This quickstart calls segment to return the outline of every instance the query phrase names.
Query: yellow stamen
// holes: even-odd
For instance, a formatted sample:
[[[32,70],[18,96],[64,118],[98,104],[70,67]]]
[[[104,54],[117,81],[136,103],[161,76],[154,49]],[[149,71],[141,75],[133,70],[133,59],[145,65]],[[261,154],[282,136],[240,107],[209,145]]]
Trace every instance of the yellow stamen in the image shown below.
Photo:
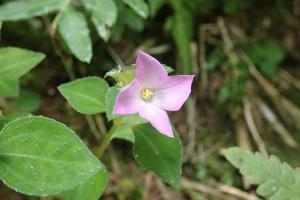
[[[141,96],[143,100],[148,101],[152,99],[154,95],[154,91],[148,88],[146,88],[141,91]]]

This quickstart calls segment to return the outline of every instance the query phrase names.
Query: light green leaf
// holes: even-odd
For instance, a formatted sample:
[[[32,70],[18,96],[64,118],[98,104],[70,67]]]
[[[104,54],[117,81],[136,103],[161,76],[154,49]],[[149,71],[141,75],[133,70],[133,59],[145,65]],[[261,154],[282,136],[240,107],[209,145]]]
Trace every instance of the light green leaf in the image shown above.
[[[135,135],[135,141],[134,145],[133,152],[135,158],[143,169],[147,170],[151,170],[159,176],[166,182],[172,186],[177,188],[180,186],[181,170],[181,156],[182,148],[180,140],[176,133],[174,138],[169,138],[161,134],[157,131],[149,124],[142,124],[134,127],[133,131]]]
[[[26,50],[18,48],[8,47],[6,48],[0,48],[0,78],[17,79],[24,75],[25,74],[37,65],[45,58],[44,54]]]
[[[63,200],[98,200],[102,194],[105,188],[108,181],[108,174],[105,168],[103,166],[97,173],[87,180],[84,183],[72,190],[67,191],[62,194]]]
[[[58,29],[60,34],[62,38],[65,42],[69,49],[80,61],[84,62],[89,63],[92,57],[92,44],[89,33],[90,33],[85,17],[82,13],[71,8],[68,8],[64,13],[61,18],[58,24]]]
[[[103,167],[99,160],[95,157],[92,154],[84,144],[74,132],[63,124],[51,119],[43,117],[29,116],[30,117],[19,118],[7,124],[2,130],[0,134],[0,177],[5,184],[18,191],[28,195],[39,195],[43,196],[57,194],[65,190],[71,189],[80,184],[92,176]]]
[[[20,20],[42,15],[52,12],[61,8],[64,2],[63,0],[29,0],[25,1],[23,0],[20,0],[16,1],[12,1],[4,4],[0,6],[0,20],[6,21],[9,20]]]
[[[114,87],[109,88],[106,95],[105,99],[106,115],[107,118],[110,122],[113,119],[117,117],[117,115],[113,113],[114,106],[115,104],[116,98],[120,90],[120,87],[116,86],[112,86]]]
[[[0,78],[0,97],[17,97],[19,94],[19,80],[17,79],[12,79]]]
[[[289,199],[294,200],[300,199],[300,193],[299,189],[300,185],[300,177],[297,170],[293,170],[288,164],[281,162],[278,158],[274,156],[266,157],[259,153],[254,154],[249,151],[237,147],[233,147],[226,150],[225,155],[226,159],[237,168],[238,168],[243,175],[252,183],[260,185],[259,186],[256,192],[260,195],[268,199],[277,200]]]
[[[31,112],[35,111],[39,108],[40,104],[40,100],[39,96],[35,93],[31,91],[27,90],[22,90],[21,94],[20,95],[17,99],[14,105],[13,104],[13,109],[18,111],[25,112]]]
[[[149,10],[148,6],[144,0],[123,0],[123,2],[127,4],[130,7],[138,14],[142,17],[145,18],[147,18],[149,14]]]
[[[83,78],[64,84],[60,85],[58,88],[60,92],[67,100],[74,109],[79,112],[83,114],[94,114],[98,113],[105,112],[105,97],[109,87],[106,81],[100,78],[96,77],[87,77]]]
[[[151,16],[154,17],[160,8],[166,3],[168,2],[165,0],[148,0],[150,9]]]
[[[100,37],[105,41],[106,41],[110,38],[111,32],[110,28],[113,26],[116,21],[117,17],[117,7],[114,1],[115,0],[82,0],[82,1],[86,8],[92,12],[92,20]]]

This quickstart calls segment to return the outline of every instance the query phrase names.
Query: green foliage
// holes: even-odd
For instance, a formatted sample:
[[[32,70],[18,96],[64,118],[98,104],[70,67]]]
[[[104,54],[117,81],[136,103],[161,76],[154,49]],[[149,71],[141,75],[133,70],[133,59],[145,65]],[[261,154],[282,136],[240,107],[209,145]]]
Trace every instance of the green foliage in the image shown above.
[[[103,166],[98,172],[87,180],[82,184],[74,189],[69,191],[67,191],[62,194],[63,200],[98,200],[102,194],[108,181],[108,174],[105,168]]]
[[[21,20],[26,19],[37,16],[43,15],[54,11],[57,10],[63,5],[64,1],[62,0],[30,0],[26,1],[20,0],[16,0],[18,1],[11,1],[7,3],[0,6],[0,20],[6,21],[11,20]]]
[[[144,0],[123,0],[123,2],[127,4],[130,7],[139,15],[144,18],[147,18],[149,14],[149,10],[148,6]]]
[[[265,41],[261,42],[255,43],[248,48],[247,51],[250,57],[260,70],[260,71],[266,75],[273,75],[276,71],[280,62],[284,59],[285,55],[285,53],[281,46],[276,42],[274,41]]]
[[[216,49],[214,50],[208,55],[207,60],[205,63],[205,65],[203,67],[205,71],[214,71],[221,63],[224,59],[225,58],[224,51],[223,53],[220,49]]]
[[[79,79],[74,81],[60,85],[58,88],[60,92],[67,100],[74,109],[79,112],[83,114],[94,114],[98,113],[105,112],[105,97],[109,87],[106,81],[100,78],[96,77],[87,77]]]
[[[92,15],[92,20],[97,31],[99,35],[104,41],[108,41],[111,35],[111,27],[113,26],[117,19],[117,7],[114,1],[115,0],[82,0],[83,3],[86,8],[91,11]]]
[[[4,183],[18,191],[30,195],[47,195],[56,194],[62,191],[70,189],[88,179],[104,166],[95,158],[81,140],[77,137],[75,133],[64,125],[52,119],[42,117],[28,116],[30,117],[19,118],[7,124],[2,130],[0,134],[0,176]]]
[[[148,3],[149,1],[149,5],[151,16],[154,17],[160,8],[166,3],[168,2],[165,0],[149,0]]]
[[[64,11],[64,12],[60,20],[59,19],[58,29],[61,36],[67,45],[69,49],[80,61],[84,62],[89,63],[92,57],[92,43],[89,34],[89,29],[84,15],[80,12],[75,10],[70,7]]]
[[[0,97],[17,97],[19,94],[19,81],[20,80],[16,79],[0,78]]]
[[[180,187],[181,169],[181,156],[182,148],[180,140],[178,135],[174,129],[175,134],[176,133],[174,138],[169,138],[161,134],[150,125],[148,124],[142,124],[134,127],[133,131],[135,135],[135,141],[134,145],[133,152],[135,158],[143,169],[147,170],[151,170],[161,177],[163,181],[167,182],[167,183],[176,188]]]
[[[108,121],[110,121],[117,117],[117,115],[113,113],[114,106],[115,104],[116,98],[120,90],[120,87],[116,86],[112,86],[114,87],[109,88],[106,95],[105,100],[106,118],[107,116]]]
[[[31,112],[35,111],[39,108],[40,104],[40,100],[39,96],[35,93],[31,91],[27,90],[23,90],[20,95],[16,100],[14,105],[13,106],[13,110],[21,112]]]
[[[45,58],[44,54],[26,50],[18,48],[10,47],[6,47],[8,48],[0,48],[0,64],[1,62],[0,71],[0,78],[17,79],[24,75],[25,74],[37,65]]]
[[[280,160],[275,156],[266,157],[259,153],[254,154],[249,151],[239,148],[235,147],[233,148],[229,148],[225,153],[227,160],[237,168],[238,168],[243,175],[245,175],[248,180],[255,184],[259,185],[257,192],[260,195],[269,199],[276,200],[296,200],[300,199],[300,193],[299,189],[300,185],[300,175],[299,170],[293,170],[288,164],[280,162]]]
[[[171,32],[173,38],[175,42],[178,52],[180,60],[181,69],[183,73],[187,74],[191,74],[192,73],[191,52],[190,45],[192,40],[193,32],[193,18],[190,11],[189,10],[186,6],[186,2],[183,0],[169,0],[170,4],[172,7],[174,11],[175,15],[169,18],[167,22],[167,27]]]

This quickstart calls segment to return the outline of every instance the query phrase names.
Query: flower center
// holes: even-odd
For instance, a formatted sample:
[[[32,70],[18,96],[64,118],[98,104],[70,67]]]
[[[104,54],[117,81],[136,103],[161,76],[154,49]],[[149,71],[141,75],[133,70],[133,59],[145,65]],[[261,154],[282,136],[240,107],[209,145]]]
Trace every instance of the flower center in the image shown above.
[[[154,91],[148,88],[146,88],[141,91],[141,96],[143,100],[148,101],[152,99],[154,95]]]

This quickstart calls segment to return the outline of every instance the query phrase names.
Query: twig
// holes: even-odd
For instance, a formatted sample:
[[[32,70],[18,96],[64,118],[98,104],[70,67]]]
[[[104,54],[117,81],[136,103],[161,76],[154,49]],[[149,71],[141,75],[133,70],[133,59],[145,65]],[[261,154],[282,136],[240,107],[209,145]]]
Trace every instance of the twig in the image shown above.
[[[260,152],[264,154],[264,155],[268,155],[267,150],[265,146],[264,142],[259,133],[254,122],[253,117],[251,110],[251,104],[247,97],[246,96],[243,100],[244,108],[244,116],[249,129],[252,136]]]

